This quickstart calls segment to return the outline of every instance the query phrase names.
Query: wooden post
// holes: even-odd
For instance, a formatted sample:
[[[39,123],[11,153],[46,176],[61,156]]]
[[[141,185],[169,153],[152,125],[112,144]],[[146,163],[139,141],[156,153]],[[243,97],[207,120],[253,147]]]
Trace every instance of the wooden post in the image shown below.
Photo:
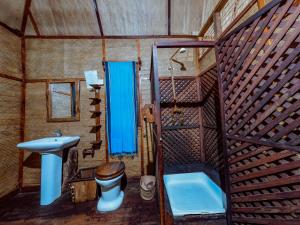
[[[109,161],[109,157],[108,142],[107,134],[106,129],[107,112],[106,107],[106,96],[104,99],[104,105],[105,109],[104,107],[105,113],[105,126],[104,124],[105,130],[105,143],[106,163],[110,162]],[[102,67],[103,71],[103,80],[105,80],[105,64],[104,64],[106,60],[106,40],[104,39],[101,40],[102,52],[102,63],[103,69]],[[105,89],[106,91],[106,87],[105,85]]]
[[[215,12],[217,13],[214,13],[213,17],[214,31],[215,35],[215,39],[218,39],[222,33],[221,19],[220,12]]]
[[[141,155],[141,176],[143,176],[145,174],[144,169],[144,125],[143,121],[144,121],[143,117],[142,108],[143,100],[142,102],[142,97],[140,89],[141,89],[141,80],[139,72],[141,65],[140,66],[141,58],[141,52],[140,41],[138,38],[136,41],[137,53],[137,57],[138,59],[136,65],[137,65],[136,72],[136,77],[138,94],[138,98],[139,116],[139,124],[141,129],[140,130],[140,137],[141,147],[140,151]]]
[[[205,162],[206,155],[205,157],[204,140],[204,135],[203,118],[203,107],[199,107],[199,119],[200,137],[200,152],[201,162],[205,163],[203,162]],[[201,79],[200,77],[196,77],[195,79],[197,83],[198,101],[201,102],[203,98],[201,88]]]
[[[221,126],[222,139],[221,141],[224,155],[224,159],[225,163],[224,164],[225,184],[225,189],[227,196],[226,195],[227,205],[227,209],[226,214],[227,220],[227,224],[230,225],[232,224],[232,215],[231,204],[230,185],[229,164],[229,160],[227,148],[226,130],[225,125],[224,101],[224,93],[222,83],[222,79],[220,73],[221,73],[220,68],[220,60],[218,60],[219,49],[216,47],[215,51],[217,63],[218,77],[218,85],[219,97],[220,103],[219,101],[220,106]]]
[[[26,81],[25,83],[26,77],[26,44],[25,39],[23,36],[21,39],[21,65],[22,73],[23,77],[22,77],[21,96],[21,107],[20,111],[21,115],[20,122],[20,142],[24,142],[25,138],[25,109],[26,89]],[[23,186],[23,168],[24,152],[25,151],[21,150],[19,152],[19,167],[18,180],[19,190],[21,190]]]
[[[168,21],[168,35],[171,35],[171,0],[167,0],[167,7]]]

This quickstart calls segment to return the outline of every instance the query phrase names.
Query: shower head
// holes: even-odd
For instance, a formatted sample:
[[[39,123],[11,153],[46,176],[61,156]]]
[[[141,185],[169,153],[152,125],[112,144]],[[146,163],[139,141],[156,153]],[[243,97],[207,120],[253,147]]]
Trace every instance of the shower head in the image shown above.
[[[184,48],[180,48],[179,51],[180,55],[181,54],[186,52],[186,49]]]
[[[180,48],[179,50],[178,48],[170,58],[172,60],[179,52],[181,54],[186,52],[186,49],[184,48]]]

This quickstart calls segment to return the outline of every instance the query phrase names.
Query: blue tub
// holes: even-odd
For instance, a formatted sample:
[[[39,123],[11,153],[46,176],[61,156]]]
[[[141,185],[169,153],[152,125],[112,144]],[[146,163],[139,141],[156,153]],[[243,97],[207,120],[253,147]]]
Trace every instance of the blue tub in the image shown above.
[[[168,197],[172,210],[173,216],[181,216],[195,214],[214,214],[225,213],[226,209],[226,198],[225,194],[220,187],[211,180],[205,173],[201,172],[196,172],[194,173],[182,173],[178,174],[164,175],[164,181]]]

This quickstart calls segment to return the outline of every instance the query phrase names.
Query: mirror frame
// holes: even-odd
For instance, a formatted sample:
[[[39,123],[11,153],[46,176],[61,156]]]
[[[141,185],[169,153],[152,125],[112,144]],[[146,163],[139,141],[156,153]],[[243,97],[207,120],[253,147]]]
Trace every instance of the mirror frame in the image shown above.
[[[58,81],[54,81],[50,80],[52,81],[47,81],[46,86],[46,97],[47,117],[47,122],[71,122],[80,121],[80,81],[78,80],[62,81],[56,80]],[[75,117],[56,118],[52,118],[52,97],[50,88],[51,84],[55,84],[55,83],[59,84],[60,83],[69,83],[74,85],[75,87],[75,91],[76,95],[75,102],[76,105],[75,110]]]

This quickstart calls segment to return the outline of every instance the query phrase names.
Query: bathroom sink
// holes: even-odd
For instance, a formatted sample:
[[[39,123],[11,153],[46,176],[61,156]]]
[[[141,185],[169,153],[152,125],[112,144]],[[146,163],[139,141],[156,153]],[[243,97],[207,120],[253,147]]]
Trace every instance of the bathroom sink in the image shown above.
[[[34,152],[46,153],[59,151],[73,146],[77,144],[79,142],[80,138],[79,136],[63,136],[59,137],[49,137],[30,141],[17,144],[17,148]]]
[[[63,150],[69,148],[78,144],[80,137],[78,136],[59,136],[57,137],[49,137],[26,142],[20,143],[17,146],[18,149],[27,150],[33,152],[39,152],[41,155],[41,188],[40,205],[48,205],[52,203],[61,196],[62,172],[62,160]]]

